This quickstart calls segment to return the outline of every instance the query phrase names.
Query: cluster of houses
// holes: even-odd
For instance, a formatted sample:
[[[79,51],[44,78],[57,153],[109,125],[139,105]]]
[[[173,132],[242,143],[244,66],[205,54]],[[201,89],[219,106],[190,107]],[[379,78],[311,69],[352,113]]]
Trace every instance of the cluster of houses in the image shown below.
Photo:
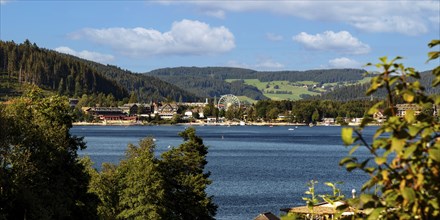
[[[203,112],[203,108],[209,103],[205,102],[198,102],[196,103],[179,103],[179,105],[176,103],[130,103],[117,107],[82,107],[81,110],[86,114],[92,115],[94,118],[105,121],[135,121],[142,117],[149,118],[159,117],[162,119],[172,119],[174,115],[178,114],[179,106],[186,106],[188,110],[184,114],[183,118],[191,118],[193,115],[193,113],[197,113],[200,117],[204,117]],[[76,101],[75,99],[69,99],[70,103],[72,107],[75,107]]]
[[[117,107],[82,107],[82,111],[86,114],[92,115],[94,118],[105,121],[136,121],[143,117],[146,118],[150,117],[151,118],[159,117],[161,119],[172,119],[178,112],[180,106],[184,106],[186,110],[185,112],[181,112],[183,119],[189,119],[193,118],[194,114],[198,114],[198,118],[204,118],[203,111],[204,107],[208,104],[208,100],[205,102],[183,103],[130,103]],[[418,106],[413,104],[396,104],[396,114],[400,117],[404,117],[407,111],[412,110],[415,115],[419,115],[423,110]],[[381,123],[387,118],[383,111],[380,110],[373,114],[373,117],[377,123]],[[333,118],[322,118],[321,123],[319,124],[328,125],[334,125],[338,122]],[[361,124],[362,118],[344,118],[344,121],[350,124]],[[225,122],[222,119],[211,117],[207,117],[206,122],[209,123],[214,123]],[[284,122],[288,120],[288,116],[280,114],[277,119],[278,122]],[[439,107],[434,105],[433,112],[433,116],[438,116]],[[70,103],[73,108],[76,105],[77,101],[71,98]]]

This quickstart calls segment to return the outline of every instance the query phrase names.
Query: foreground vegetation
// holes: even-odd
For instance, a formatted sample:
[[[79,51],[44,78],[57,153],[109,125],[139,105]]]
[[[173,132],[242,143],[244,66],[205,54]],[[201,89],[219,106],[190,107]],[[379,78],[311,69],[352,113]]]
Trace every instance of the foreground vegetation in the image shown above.
[[[349,204],[364,212],[371,219],[440,219],[440,125],[439,120],[423,114],[417,115],[411,110],[407,111],[403,118],[398,117],[394,107],[397,97],[403,99],[405,103],[414,104],[421,107],[426,106],[440,105],[440,94],[427,95],[419,82],[420,74],[412,68],[407,68],[402,64],[397,62],[401,57],[389,61],[384,56],[376,66],[381,70],[381,74],[373,78],[367,94],[371,94],[381,87],[387,91],[387,100],[378,103],[370,109],[359,128],[343,128],[342,133],[342,139],[346,145],[351,146],[350,155],[342,160],[340,164],[345,166],[348,171],[360,170],[370,175],[371,179],[363,185],[361,195],[358,199],[348,200]],[[385,112],[387,119],[378,129],[375,134],[373,143],[367,143],[362,134],[362,130],[372,119],[372,114],[377,111],[378,105],[386,105]],[[363,159],[357,158],[352,154],[360,147],[366,147],[371,154],[371,158]],[[432,86],[437,87],[440,83],[440,66],[437,66],[432,72],[435,77]],[[439,60],[440,51],[429,52],[429,60]],[[440,46],[440,40],[434,40],[428,45],[431,47]]]
[[[380,69],[381,73],[373,78],[366,95],[375,93],[380,87],[386,90],[387,99],[379,102],[370,108],[359,127],[343,127],[341,136],[344,144],[350,148],[349,155],[340,161],[340,165],[345,167],[348,171],[359,170],[368,174],[370,178],[362,187],[360,196],[350,199],[346,199],[339,194],[339,190],[331,183],[325,183],[333,189],[333,195],[315,195],[314,186],[317,182],[312,180],[309,184],[308,197],[304,198],[310,210],[309,214],[288,213],[281,219],[323,219],[325,214],[313,213],[314,208],[320,201],[319,197],[324,201],[333,205],[336,201],[341,201],[342,205],[337,206],[332,218],[345,219],[440,219],[440,122],[438,118],[433,118],[431,114],[417,114],[412,110],[407,110],[403,118],[398,116],[395,108],[396,100],[400,99],[407,104],[412,104],[420,107],[440,105],[440,94],[426,94],[425,89],[419,82],[420,73],[397,62],[401,58],[397,57],[389,62],[386,57],[382,57],[376,67]],[[373,120],[372,115],[378,111],[378,106],[384,106],[384,112],[388,119],[377,129],[372,143],[368,143],[362,134],[362,130]],[[433,70],[434,79],[432,83],[432,87],[440,86],[440,65]],[[368,149],[371,157],[359,158],[354,154],[360,146]],[[440,51],[429,52],[429,61],[440,59]],[[345,217],[340,214],[349,207],[351,207],[352,217]],[[440,40],[434,40],[428,45],[431,47],[440,46]]]
[[[79,159],[77,152],[86,148],[83,139],[70,135],[69,130],[72,126],[73,119],[67,100],[60,96],[44,97],[38,87],[31,87],[22,97],[11,100],[7,106],[0,105],[0,219],[161,219],[213,219],[217,208],[205,191],[210,182],[209,175],[205,171],[207,148],[191,128],[181,133],[184,143],[162,154],[159,159],[154,156],[154,143],[150,137],[140,141],[139,146],[129,145],[125,158],[118,165],[104,164],[101,173],[92,168],[90,159]]]

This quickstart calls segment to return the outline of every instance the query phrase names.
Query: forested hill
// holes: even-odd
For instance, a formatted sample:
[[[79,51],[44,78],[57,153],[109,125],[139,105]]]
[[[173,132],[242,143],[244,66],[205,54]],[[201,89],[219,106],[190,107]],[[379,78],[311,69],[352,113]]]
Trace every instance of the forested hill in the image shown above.
[[[263,72],[248,69],[227,67],[206,67],[202,68],[196,67],[178,67],[176,68],[166,68],[154,70],[144,74],[158,77],[163,80],[183,88],[187,88],[191,92],[205,96],[216,97],[229,93],[241,96],[245,96],[257,100],[267,99],[260,90],[253,86],[247,85],[242,81],[238,80],[231,82],[224,81],[228,79],[257,79],[262,82],[279,81],[288,81],[292,82],[305,81],[311,81],[319,83],[350,82],[355,82],[361,80],[365,71],[357,69],[338,69],[322,70]]]
[[[240,96],[246,96],[255,100],[261,100],[268,99],[256,87],[247,85],[240,81],[231,82],[227,82],[224,80],[229,78],[228,76],[233,76],[245,74],[251,74],[256,71],[251,70],[225,67],[209,67],[205,68],[191,67],[180,67],[176,68],[167,68],[154,70],[144,75],[154,76],[185,89],[200,96],[209,97],[219,97],[225,94],[232,94]]]
[[[370,83],[365,83],[363,84],[356,84],[338,88],[332,91],[326,92],[319,96],[308,97],[308,98],[315,99],[335,100],[339,101],[360,100],[367,100],[372,98],[377,99],[385,99],[386,93],[384,89],[380,89],[375,92],[373,96],[366,96],[366,92],[370,86]],[[425,88],[425,92],[428,94],[440,94],[440,87],[432,87],[432,83],[434,79],[434,76],[431,71],[425,71],[420,73],[420,81],[421,85]]]
[[[23,44],[18,44],[11,42],[0,41],[0,79],[11,81],[14,80],[20,83],[29,83],[37,85],[45,89],[56,91],[65,95],[72,96],[80,96],[84,94],[100,93],[111,94],[116,98],[120,100],[129,96],[129,92],[135,92],[140,101],[162,100],[166,99],[192,101],[199,100],[199,97],[175,86],[171,84],[154,77],[141,74],[135,74],[129,71],[113,66],[100,64],[73,56],[46,49],[41,48],[27,40]],[[9,88],[1,87],[0,95],[8,95],[8,92],[14,92]]]
[[[104,65],[91,61],[87,61],[88,64],[94,67],[97,71],[101,73],[108,78],[116,80],[119,84],[129,91],[135,92],[140,100],[146,101],[150,101],[170,99],[176,101],[180,100],[185,101],[200,101],[207,96],[196,95],[181,88],[185,88],[187,86],[180,88],[175,85],[162,80],[156,77],[140,74],[133,73],[127,70],[124,70],[118,67],[111,65]]]
[[[59,91],[64,94],[70,96],[85,94],[96,93],[112,94],[115,98],[120,99],[128,96],[128,91],[116,83],[116,82],[105,77],[92,67],[69,56],[50,50],[40,48],[27,40],[21,44],[17,44],[13,42],[8,42],[0,41],[0,69],[1,77],[10,81],[13,79],[19,83],[31,83],[48,90]],[[7,90],[8,88],[1,87],[2,90]]]
[[[199,78],[208,76],[213,79],[218,79],[222,80],[229,79],[258,79],[263,82],[276,81],[284,81],[284,80],[293,82],[300,81],[311,81],[323,83],[344,82],[357,81],[363,79],[363,74],[367,71],[359,69],[325,69],[319,70],[297,71],[278,71],[274,72],[262,71],[257,71],[248,69],[227,67],[206,67],[202,68],[196,67],[179,67],[175,68],[166,68],[154,70],[145,74],[161,77],[159,78],[169,78],[185,76],[197,77]]]

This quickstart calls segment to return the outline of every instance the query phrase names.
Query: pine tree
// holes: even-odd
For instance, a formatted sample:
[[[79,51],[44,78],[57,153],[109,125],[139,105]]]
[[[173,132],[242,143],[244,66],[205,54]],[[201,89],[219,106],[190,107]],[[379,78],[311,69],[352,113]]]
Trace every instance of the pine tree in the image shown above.
[[[123,211],[119,213],[118,218],[127,219],[164,219],[165,213],[165,209],[163,205],[164,197],[164,181],[158,167],[158,162],[154,155],[155,144],[152,138],[147,138],[140,141],[138,146],[130,144],[126,153],[126,158],[122,161],[118,170],[122,177],[118,179],[121,187],[119,204]]]
[[[162,155],[161,168],[165,182],[165,190],[167,213],[167,219],[183,220],[188,219],[213,219],[216,213],[217,207],[213,202],[211,196],[206,195],[206,187],[213,182],[209,179],[210,173],[205,173],[204,168],[207,163],[206,156],[208,152],[206,147],[200,137],[196,136],[194,128],[189,128],[179,134],[183,138],[185,142],[178,147],[170,150]]]
[[[64,87],[64,79],[61,79],[58,86],[58,93],[59,95],[63,95],[65,90]]]

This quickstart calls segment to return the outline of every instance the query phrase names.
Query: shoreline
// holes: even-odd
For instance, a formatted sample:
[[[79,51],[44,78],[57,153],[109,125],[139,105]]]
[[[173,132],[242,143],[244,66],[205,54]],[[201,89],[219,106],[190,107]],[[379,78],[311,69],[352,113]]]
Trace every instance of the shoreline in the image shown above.
[[[128,121],[113,121],[111,122],[75,122],[71,124],[74,126],[309,126],[308,124],[302,123],[298,123],[276,122],[277,123],[259,122],[247,123],[244,125],[239,125],[241,124],[236,122],[230,123],[179,123],[175,124],[165,123],[163,124],[147,123]],[[318,124],[312,126],[326,126],[337,127],[335,126],[342,127],[338,124],[322,124],[318,123]],[[351,123],[346,126],[357,126],[361,123]],[[372,124],[369,126],[377,126],[377,124]]]

